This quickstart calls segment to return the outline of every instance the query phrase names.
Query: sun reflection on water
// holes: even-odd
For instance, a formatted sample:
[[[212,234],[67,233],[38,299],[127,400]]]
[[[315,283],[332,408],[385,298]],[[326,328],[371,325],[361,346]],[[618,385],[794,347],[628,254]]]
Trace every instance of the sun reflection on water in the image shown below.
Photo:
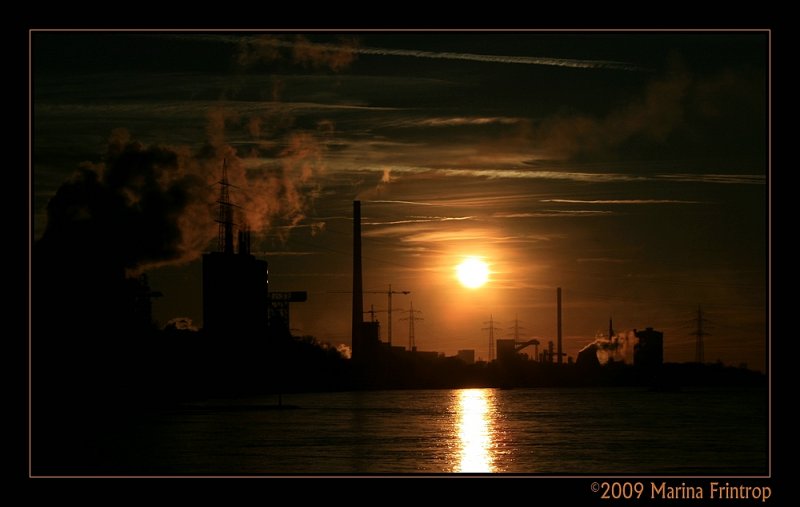
[[[494,471],[492,414],[493,402],[491,390],[483,389],[466,389],[458,392],[457,405],[456,409],[459,417],[457,426],[460,454],[458,463],[455,469],[456,472],[482,473],[489,473]]]

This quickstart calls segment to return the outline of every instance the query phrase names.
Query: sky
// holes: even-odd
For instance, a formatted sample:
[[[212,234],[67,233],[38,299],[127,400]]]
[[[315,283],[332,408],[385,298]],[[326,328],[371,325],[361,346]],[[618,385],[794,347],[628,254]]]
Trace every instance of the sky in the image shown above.
[[[180,317],[202,328],[201,254],[217,249],[216,205],[223,162],[228,165],[231,198],[253,234],[252,253],[269,262],[270,291],[307,290],[309,301],[291,306],[291,328],[325,342],[349,345],[352,250],[352,201],[362,201],[364,289],[366,310],[373,306],[387,340],[387,288],[411,293],[393,296],[393,345],[408,345],[407,310],[413,299],[417,348],[449,354],[473,348],[477,357],[488,358],[488,320],[495,322],[495,338],[511,338],[516,319],[521,338],[556,339],[556,287],[562,287],[564,351],[573,357],[612,322],[621,335],[650,326],[664,332],[665,361],[693,361],[698,306],[705,317],[705,359],[765,370],[767,342],[769,56],[767,32],[189,32],[35,32],[31,33],[33,234],[35,240],[60,219],[83,220],[88,209],[46,209],[61,185],[92,175],[147,220],[148,227],[118,226],[131,241],[108,254],[123,256],[131,274],[147,273],[151,286],[164,294],[154,302],[154,316],[161,325]],[[471,290],[457,281],[455,267],[471,255],[489,264],[487,284]]]

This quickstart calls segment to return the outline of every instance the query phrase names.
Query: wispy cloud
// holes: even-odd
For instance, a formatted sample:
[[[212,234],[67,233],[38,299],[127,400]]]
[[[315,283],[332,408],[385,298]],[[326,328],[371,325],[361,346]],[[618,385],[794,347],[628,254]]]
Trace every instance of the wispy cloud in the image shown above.
[[[441,205],[436,203],[422,202],[414,201],[392,200],[366,200],[365,202],[371,203],[386,204],[416,205],[427,206],[436,206]]]
[[[369,226],[376,226],[397,225],[415,223],[445,222],[452,221],[461,221],[474,219],[476,217],[470,216],[464,216],[460,217],[412,217],[408,219],[382,222],[362,222],[362,225]]]
[[[575,260],[579,263],[626,263],[631,261],[629,259],[625,259],[602,257],[597,257],[595,258],[579,258]]]
[[[478,228],[466,228],[468,229],[446,230],[428,230],[403,237],[400,241],[407,242],[420,242],[425,243],[478,241],[484,243],[502,242],[516,239],[512,236],[499,236],[496,231],[488,229]]]
[[[540,218],[563,217],[586,217],[602,215],[609,215],[616,214],[612,211],[602,210],[540,210],[542,211],[531,212],[509,213],[495,213],[492,217],[499,218]]]
[[[301,46],[305,52],[317,54],[330,54],[337,55],[344,50],[348,54],[406,57],[429,59],[467,61],[501,64],[537,65],[584,69],[604,69],[634,71],[648,70],[629,62],[604,60],[570,59],[549,57],[497,55],[456,52],[439,52],[409,49],[400,49],[369,47],[346,44],[313,43],[303,38]],[[267,52],[270,47],[295,48],[298,42],[272,35],[266,35],[246,37],[226,35],[192,34],[164,34],[168,37],[196,40],[223,41],[236,44],[248,43],[255,45],[261,52]]]
[[[607,69],[633,71],[646,70],[629,62],[600,60],[569,59],[546,57],[517,56],[482,54],[453,52],[437,52],[417,50],[359,47],[353,51],[358,54],[371,55],[409,57],[431,59],[458,60],[500,64],[542,65],[549,66],[590,69]],[[331,46],[324,43],[322,46]]]
[[[583,204],[619,204],[623,205],[634,204],[702,204],[704,201],[671,200],[672,199],[624,199],[592,200],[568,199],[544,199],[539,202],[548,203]]]
[[[527,120],[521,118],[505,117],[436,117],[432,118],[410,119],[398,121],[393,123],[387,123],[387,126],[400,127],[449,127],[472,126],[480,126],[496,124],[505,125],[514,125]]]
[[[696,183],[694,182],[705,183],[736,184],[741,184],[762,185],[766,183],[766,176],[762,174],[698,174],[681,173],[677,174],[659,174],[656,178],[673,181]]]
[[[54,115],[119,114],[168,115],[172,116],[189,115],[205,115],[210,110],[220,107],[220,101],[195,100],[191,101],[138,101],[91,104],[84,103],[76,104],[61,104],[38,101],[33,109],[36,114],[41,114],[45,113]],[[244,101],[240,100],[224,102],[225,109],[239,114],[247,114],[269,112],[302,113],[309,113],[335,111],[395,111],[399,108],[360,105],[356,104],[334,104],[311,102]]]
[[[442,175],[454,176],[458,175],[463,176],[481,177],[492,179],[533,179],[562,180],[588,182],[609,182],[632,181],[646,181],[650,178],[636,175],[617,173],[595,173],[573,172],[545,171],[533,171],[520,169],[440,169],[436,171]]]

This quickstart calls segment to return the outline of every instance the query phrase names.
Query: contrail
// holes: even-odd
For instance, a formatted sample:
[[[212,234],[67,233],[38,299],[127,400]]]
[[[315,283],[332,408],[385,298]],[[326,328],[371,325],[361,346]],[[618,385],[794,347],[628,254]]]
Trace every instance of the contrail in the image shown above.
[[[348,46],[326,43],[308,43],[309,46],[319,49],[335,51],[350,51],[355,54],[366,55],[408,57],[416,58],[471,61],[489,63],[532,65],[538,65],[585,69],[603,69],[633,71],[645,71],[649,69],[627,62],[600,60],[569,59],[559,58],[499,55],[452,52],[436,52],[419,50]],[[171,34],[166,37],[190,40],[223,41],[236,44],[249,40],[254,40],[258,37],[240,37],[229,35],[192,34]],[[259,42],[278,47],[292,48],[296,44],[292,41],[279,39],[273,37],[265,38]]]
[[[492,63],[535,65],[593,69],[605,69],[635,71],[646,70],[638,66],[625,62],[598,60],[585,60],[542,57],[513,56],[447,52],[434,52],[418,50],[394,49],[362,47],[353,49],[353,53],[370,55],[395,56],[435,59],[458,60]],[[332,49],[338,48],[338,46],[322,44],[316,46]]]
[[[705,204],[701,201],[678,200],[666,199],[628,199],[622,200],[618,199],[606,200],[589,200],[567,199],[545,199],[540,202],[553,203],[580,204]]]

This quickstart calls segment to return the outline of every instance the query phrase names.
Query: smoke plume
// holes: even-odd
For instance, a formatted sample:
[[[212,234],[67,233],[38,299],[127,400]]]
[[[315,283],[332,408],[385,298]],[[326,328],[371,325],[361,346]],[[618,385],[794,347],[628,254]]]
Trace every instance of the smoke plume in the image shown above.
[[[585,115],[560,115],[547,119],[540,124],[534,134],[537,141],[555,157],[569,157],[584,153],[594,153],[615,148],[634,138],[642,138],[657,142],[662,142],[685,122],[686,101],[693,82],[690,76],[680,63],[676,63],[667,75],[650,83],[642,97],[615,111],[602,118]]]
[[[633,343],[633,335],[632,332],[616,333],[609,337],[599,332],[595,340],[580,350],[579,354],[593,347],[596,349],[597,358],[600,364],[606,364],[610,361],[620,362],[624,362],[629,355],[630,351],[630,344]]]
[[[131,139],[127,131],[119,129],[112,133],[103,162],[97,163],[84,163],[79,171],[60,187],[48,205],[48,224],[40,242],[43,246],[74,252],[83,248],[90,252],[100,252],[115,259],[121,267],[134,271],[138,268],[190,260],[205,246],[211,234],[212,221],[206,204],[210,198],[198,160],[189,156],[185,150],[161,146],[145,146]]]
[[[320,44],[312,42],[302,35],[297,35],[291,40],[271,35],[261,35],[256,37],[244,39],[240,42],[236,59],[237,64],[245,68],[260,64],[268,64],[282,61],[286,61],[306,67],[317,69],[329,69],[335,72],[340,72],[350,66],[356,60],[358,44],[354,38],[348,37],[339,37],[338,44]]]

